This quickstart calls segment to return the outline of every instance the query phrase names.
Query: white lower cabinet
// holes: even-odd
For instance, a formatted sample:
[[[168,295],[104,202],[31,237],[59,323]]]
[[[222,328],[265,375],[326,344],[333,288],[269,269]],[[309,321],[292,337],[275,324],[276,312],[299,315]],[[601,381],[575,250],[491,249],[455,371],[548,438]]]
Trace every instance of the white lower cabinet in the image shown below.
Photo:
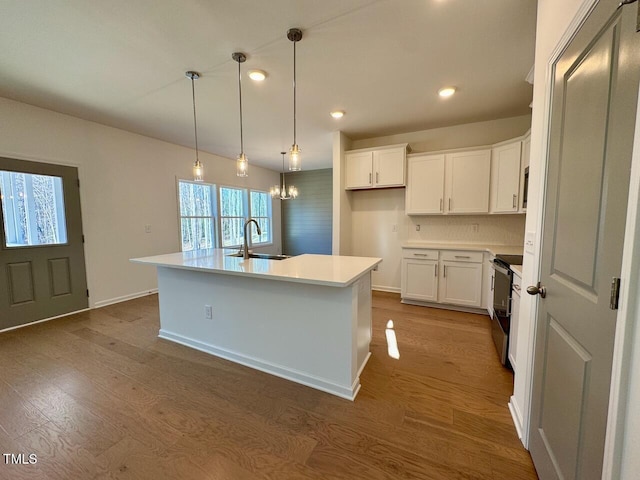
[[[508,359],[514,371],[516,371],[517,349],[518,343],[519,313],[520,307],[521,279],[517,274],[513,274],[513,282],[511,296],[511,317],[509,333]]]
[[[403,254],[401,290],[402,299],[478,308],[482,307],[483,275],[483,252],[425,250],[421,249],[404,249]]]

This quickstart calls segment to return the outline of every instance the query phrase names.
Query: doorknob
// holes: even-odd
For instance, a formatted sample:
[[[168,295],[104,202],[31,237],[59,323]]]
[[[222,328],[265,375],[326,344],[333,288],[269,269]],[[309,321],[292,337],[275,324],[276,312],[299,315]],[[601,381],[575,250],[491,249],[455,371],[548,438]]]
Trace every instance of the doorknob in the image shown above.
[[[526,290],[529,295],[535,295],[539,294],[541,298],[545,298],[546,296],[546,287],[542,286],[540,282],[538,282],[536,286],[528,286]]]

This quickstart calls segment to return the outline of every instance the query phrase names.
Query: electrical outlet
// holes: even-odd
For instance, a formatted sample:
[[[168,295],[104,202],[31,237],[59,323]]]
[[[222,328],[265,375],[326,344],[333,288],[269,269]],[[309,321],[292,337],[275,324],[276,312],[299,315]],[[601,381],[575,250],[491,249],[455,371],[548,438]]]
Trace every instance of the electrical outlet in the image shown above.
[[[420,231],[421,230],[421,226],[420,224],[416,224],[415,229],[416,231]]]
[[[212,319],[212,306],[210,305],[205,305],[205,319]]]
[[[146,224],[145,227],[145,233],[151,233],[151,226],[150,224]]]
[[[397,224],[393,224],[392,227],[392,232],[396,232],[398,231],[398,227]]]
[[[478,233],[479,229],[479,224],[472,224],[473,230],[474,233]]]

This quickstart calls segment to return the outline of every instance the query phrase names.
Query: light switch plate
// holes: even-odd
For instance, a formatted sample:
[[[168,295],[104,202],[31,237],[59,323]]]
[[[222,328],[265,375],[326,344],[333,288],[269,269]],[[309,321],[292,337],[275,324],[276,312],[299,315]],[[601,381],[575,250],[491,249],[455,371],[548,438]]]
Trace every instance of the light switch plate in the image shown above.
[[[527,231],[525,235],[525,252],[532,254],[536,253],[535,252],[535,232],[531,231]]]

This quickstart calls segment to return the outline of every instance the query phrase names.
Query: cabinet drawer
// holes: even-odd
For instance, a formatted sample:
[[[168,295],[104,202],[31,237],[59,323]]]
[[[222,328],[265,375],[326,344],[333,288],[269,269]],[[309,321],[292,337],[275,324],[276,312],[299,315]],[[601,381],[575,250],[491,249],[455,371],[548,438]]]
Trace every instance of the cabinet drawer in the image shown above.
[[[441,259],[444,260],[460,262],[477,263],[482,263],[483,259],[483,252],[479,252],[475,251],[472,252],[468,251],[454,251],[448,250],[441,252]]]
[[[429,260],[438,260],[438,250],[430,250],[424,249],[412,248],[410,249],[403,249],[403,258],[409,258]]]

